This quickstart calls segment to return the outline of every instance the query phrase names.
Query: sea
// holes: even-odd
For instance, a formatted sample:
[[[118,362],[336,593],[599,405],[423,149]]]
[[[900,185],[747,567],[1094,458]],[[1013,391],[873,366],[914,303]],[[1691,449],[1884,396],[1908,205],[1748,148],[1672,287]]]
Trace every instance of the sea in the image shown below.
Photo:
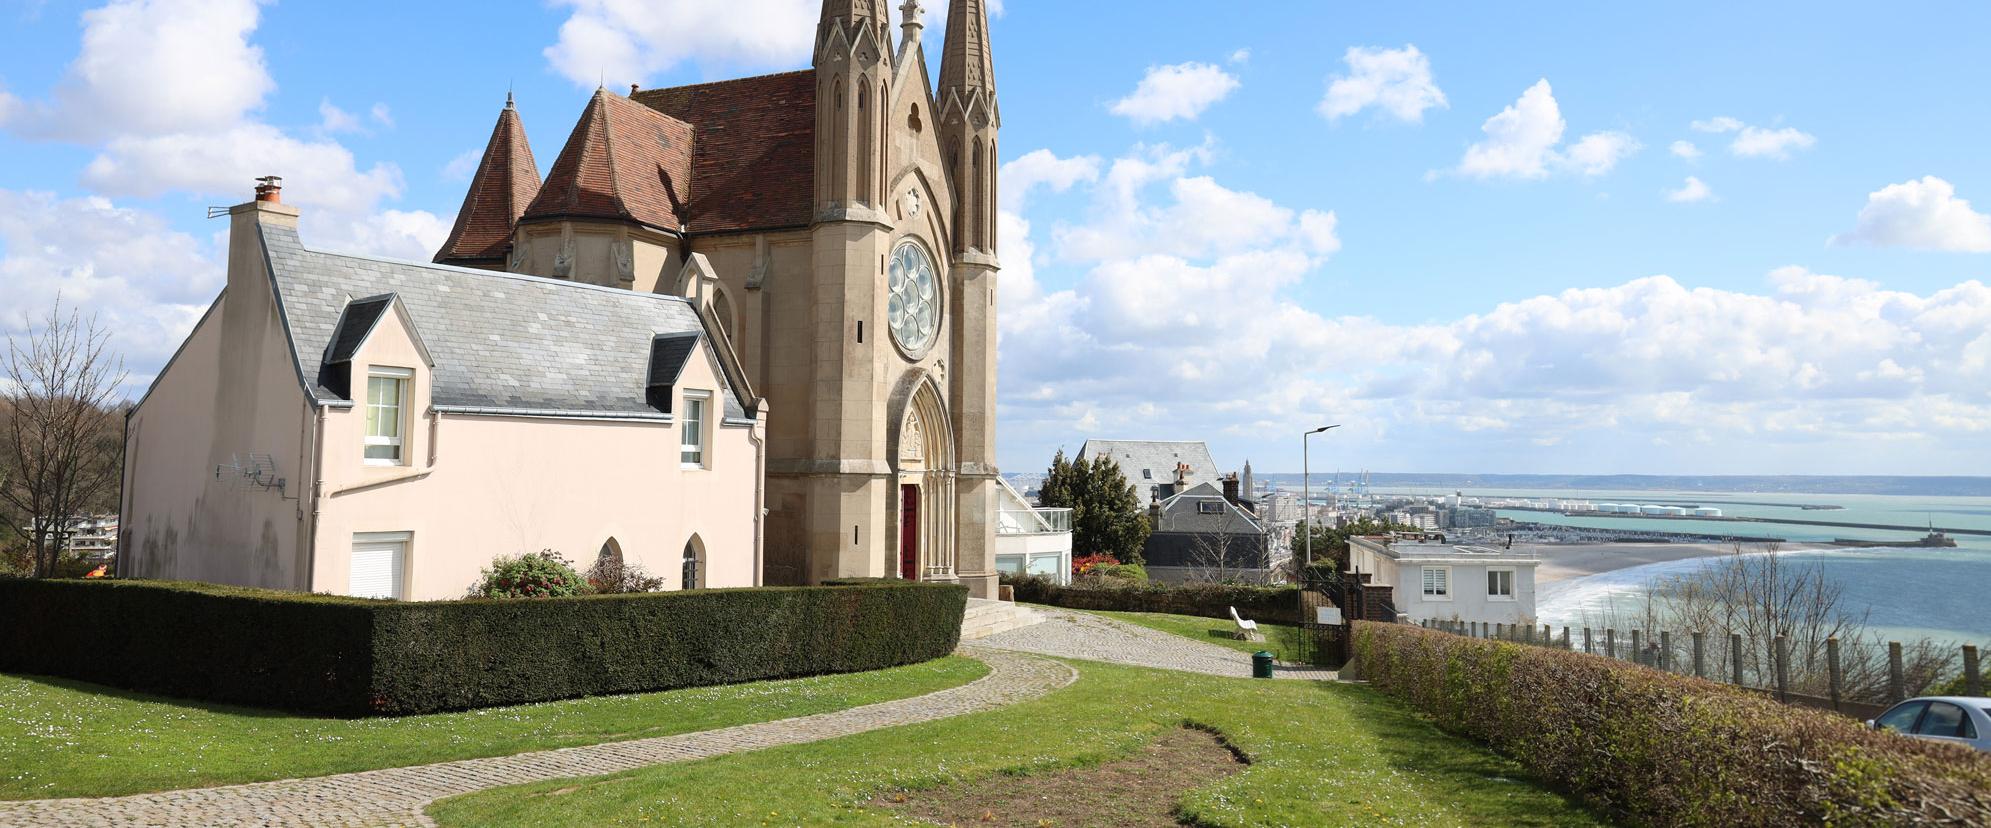
[[[1866,612],[1871,629],[1893,640],[1931,639],[1991,645],[1991,536],[1955,535],[1956,548],[1838,548],[1778,551],[1785,561],[1818,567],[1823,576],[1843,589],[1841,603],[1854,612]],[[1991,530],[1991,497],[1972,497],[1544,489],[1460,489],[1465,495],[1586,499],[1593,502],[1688,503],[1722,508],[1724,515]],[[1588,619],[1635,615],[1653,583],[1695,571],[1712,563],[1706,558],[1649,564],[1545,585],[1537,594],[1537,613],[1543,624],[1579,627]],[[1829,542],[1839,538],[1891,541],[1916,539],[1926,532],[1805,526],[1790,524],[1676,520],[1660,521],[1601,516],[1569,517],[1551,512],[1501,510],[1500,515],[1517,521],[1619,529],[1642,529],[1782,539],[1793,542]],[[1445,490],[1392,486],[1389,493],[1450,494]],[[1840,506],[1831,510],[1800,510],[1803,504]]]

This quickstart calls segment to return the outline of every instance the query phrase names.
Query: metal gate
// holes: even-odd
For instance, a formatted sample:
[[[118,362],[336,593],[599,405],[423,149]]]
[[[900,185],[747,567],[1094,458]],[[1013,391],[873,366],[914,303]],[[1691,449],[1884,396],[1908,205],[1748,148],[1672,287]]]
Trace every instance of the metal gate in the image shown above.
[[[1345,590],[1340,578],[1327,567],[1308,567],[1303,570],[1298,595],[1298,627],[1294,650],[1294,661],[1337,670],[1347,658],[1350,639],[1348,621],[1359,616],[1359,607],[1351,607],[1350,599],[1359,605],[1361,590]]]

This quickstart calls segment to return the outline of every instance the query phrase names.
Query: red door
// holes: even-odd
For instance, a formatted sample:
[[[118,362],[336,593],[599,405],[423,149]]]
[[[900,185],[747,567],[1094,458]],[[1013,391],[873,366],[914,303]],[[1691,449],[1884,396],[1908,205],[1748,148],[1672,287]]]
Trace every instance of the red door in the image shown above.
[[[903,579],[917,580],[919,576],[918,556],[919,522],[919,487],[915,485],[903,485],[900,542],[900,574]]]

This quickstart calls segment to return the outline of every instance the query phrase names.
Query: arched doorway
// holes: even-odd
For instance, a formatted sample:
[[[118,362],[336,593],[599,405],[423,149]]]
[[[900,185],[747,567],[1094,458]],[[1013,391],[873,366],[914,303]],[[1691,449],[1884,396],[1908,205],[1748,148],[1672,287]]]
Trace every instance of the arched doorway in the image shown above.
[[[951,580],[954,576],[955,525],[952,519],[955,494],[953,441],[948,419],[938,393],[930,378],[922,378],[907,397],[897,433],[896,467],[898,484],[896,566],[898,576],[908,580]]]
[[[700,540],[695,534],[685,545],[681,561],[681,589],[691,590],[704,588],[706,583],[705,562],[704,551]]]

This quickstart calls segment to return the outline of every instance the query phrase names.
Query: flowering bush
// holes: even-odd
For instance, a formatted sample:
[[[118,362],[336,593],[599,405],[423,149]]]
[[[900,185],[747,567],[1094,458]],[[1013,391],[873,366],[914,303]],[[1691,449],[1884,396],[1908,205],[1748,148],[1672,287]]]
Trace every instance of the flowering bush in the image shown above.
[[[1082,576],[1087,574],[1097,567],[1103,565],[1119,565],[1118,559],[1110,555],[1097,553],[1073,557],[1073,574]]]
[[[660,591],[664,585],[664,578],[652,576],[639,564],[625,563],[619,555],[605,555],[598,558],[586,575],[586,581],[595,594],[646,593]]]
[[[497,558],[489,568],[483,570],[480,580],[470,591],[470,597],[501,598],[542,598],[575,596],[592,592],[588,582],[560,555],[549,549],[537,553]]]

